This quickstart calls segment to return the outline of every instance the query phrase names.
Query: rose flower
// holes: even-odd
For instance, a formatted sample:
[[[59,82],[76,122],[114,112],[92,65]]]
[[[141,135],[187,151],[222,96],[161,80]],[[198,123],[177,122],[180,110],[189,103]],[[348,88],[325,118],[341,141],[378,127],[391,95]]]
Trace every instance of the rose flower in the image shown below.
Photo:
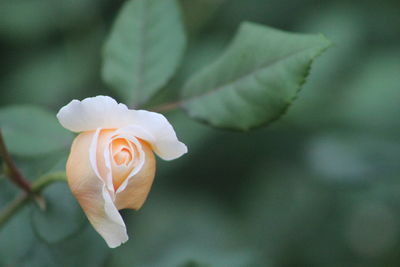
[[[82,101],[74,100],[62,108],[57,115],[59,122],[67,129],[74,132],[80,133],[73,142],[66,167],[66,171],[69,187],[81,206],[89,220],[98,233],[104,238],[110,248],[116,247],[129,240],[124,222],[118,210],[128,208],[137,210],[142,206],[150,190],[155,174],[155,158],[153,152],[166,161],[175,159],[187,152],[186,146],[177,139],[174,129],[164,116],[158,113],[141,110],[130,110],[123,104],[119,104],[109,96],[96,96]]]

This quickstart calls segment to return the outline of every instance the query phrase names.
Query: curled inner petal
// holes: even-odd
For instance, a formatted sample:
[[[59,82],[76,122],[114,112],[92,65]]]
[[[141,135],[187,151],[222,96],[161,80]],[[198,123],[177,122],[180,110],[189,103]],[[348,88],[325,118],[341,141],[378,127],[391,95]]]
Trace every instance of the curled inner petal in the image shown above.
[[[120,138],[118,138],[113,141],[111,145],[112,147],[111,151],[113,160],[115,164],[119,166],[121,165],[125,165],[127,166],[132,162],[133,158],[132,152],[129,145],[127,140]]]
[[[109,151],[110,151],[111,165],[112,181],[114,189],[117,192],[123,182],[131,176],[133,171],[137,168],[140,168],[141,159],[140,152],[143,148],[136,146],[138,145],[126,138],[124,138],[117,135],[111,139]]]
[[[99,129],[98,141],[94,143],[95,154],[93,158],[93,168],[97,171],[99,178],[105,182],[109,191],[114,199],[116,194],[124,190],[129,180],[140,171],[145,161],[145,157],[141,143],[136,137],[120,133],[114,129]]]
[[[114,154],[113,158],[114,160],[117,165],[128,165],[131,160],[132,160],[132,156],[129,150],[127,149],[123,149],[118,152],[119,153]]]
[[[151,187],[155,174],[155,158],[150,146],[145,142],[139,139],[142,148],[146,159],[139,173],[138,173],[128,181],[128,183],[125,189],[117,194],[116,195],[115,203],[118,209],[123,209],[128,208],[137,210],[142,206],[145,201]]]

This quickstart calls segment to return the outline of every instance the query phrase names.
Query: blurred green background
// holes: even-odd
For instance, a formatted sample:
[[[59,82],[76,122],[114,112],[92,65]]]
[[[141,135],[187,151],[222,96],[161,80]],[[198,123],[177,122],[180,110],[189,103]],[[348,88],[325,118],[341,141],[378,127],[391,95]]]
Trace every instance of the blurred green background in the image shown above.
[[[233,35],[241,21],[248,20],[290,31],[309,33],[323,33],[336,44],[316,61],[306,84],[298,99],[283,118],[269,127],[246,133],[234,133],[212,129],[192,121],[181,111],[168,113],[180,139],[188,145],[189,153],[179,160],[168,162],[158,161],[158,173],[148,200],[140,211],[123,211],[130,237],[128,243],[112,251],[87,222],[65,184],[54,184],[45,191],[50,213],[42,214],[35,205],[27,206],[0,231],[0,266],[249,266],[400,266],[400,2],[396,0],[367,1],[267,0],[181,0],[190,45],[178,73],[154,102],[159,103],[175,99],[180,88],[189,75],[217,57]],[[105,94],[121,99],[106,88],[100,78],[101,48],[123,0],[0,0],[0,108],[16,104],[34,104],[47,108],[54,113],[72,99]],[[69,147],[65,145],[60,151],[28,157],[15,157],[24,174],[32,180],[51,170],[62,170]],[[0,207],[4,207],[19,191],[0,176]]]

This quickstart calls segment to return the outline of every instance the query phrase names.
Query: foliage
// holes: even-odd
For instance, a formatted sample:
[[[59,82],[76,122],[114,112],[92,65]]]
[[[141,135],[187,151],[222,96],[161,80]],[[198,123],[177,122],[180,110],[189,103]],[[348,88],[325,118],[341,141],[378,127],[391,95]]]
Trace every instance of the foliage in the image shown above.
[[[126,102],[137,105],[145,103],[163,86],[165,85],[174,73],[183,54],[186,41],[178,3],[174,0],[167,0],[163,1],[153,0],[136,0],[132,1],[127,1],[122,8],[116,20],[110,36],[105,46],[104,53],[104,63],[102,71],[104,81],[117,90]]]
[[[55,117],[57,110],[72,99],[101,94],[111,95],[131,106],[166,111],[171,107],[185,109],[167,113],[179,136],[189,146],[189,155],[168,165],[159,161],[156,180],[148,200],[139,212],[121,211],[129,227],[130,242],[111,251],[90,226],[64,183],[54,183],[45,188],[42,193],[49,207],[42,211],[33,200],[23,207],[0,230],[0,266],[15,266],[328,266],[399,266],[400,260],[397,252],[400,244],[399,121],[399,38],[397,26],[400,22],[398,1],[388,0],[381,2],[335,0],[322,5],[316,0],[285,1],[241,0],[205,0],[53,1],[4,0],[0,5],[0,48],[3,65],[0,71],[0,125],[10,152],[24,175],[32,181],[64,169],[66,155],[73,136],[59,126]],[[0,211],[20,193],[4,175],[0,174]],[[269,123],[279,117],[279,121],[264,128],[239,134],[214,128],[246,130]],[[329,37],[335,45],[314,62],[315,58],[331,44],[319,32]]]
[[[205,121],[216,127],[239,129],[245,130],[268,123],[279,118],[287,109],[290,104],[294,101],[301,86],[305,81],[314,58],[329,46],[329,41],[321,36],[316,36],[286,33],[263,26],[250,23],[243,23],[240,28],[234,40],[229,47],[218,60],[190,79],[185,85],[183,96],[184,106],[191,116]]]
[[[52,113],[35,106],[12,106],[0,109],[0,120],[1,128],[4,133],[6,142],[11,153],[16,155],[25,156],[35,156],[52,152],[56,150],[64,149],[68,147],[72,139],[71,134],[63,130]]]

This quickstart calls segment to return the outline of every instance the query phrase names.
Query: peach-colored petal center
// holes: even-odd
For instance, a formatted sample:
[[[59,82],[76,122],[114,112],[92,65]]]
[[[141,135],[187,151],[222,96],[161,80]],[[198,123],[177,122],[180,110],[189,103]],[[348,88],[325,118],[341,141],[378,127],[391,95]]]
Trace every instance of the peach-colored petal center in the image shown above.
[[[112,147],[111,151],[113,158],[114,162],[118,165],[124,165],[128,166],[131,162],[133,159],[132,151],[130,150],[131,146],[126,139],[120,138],[118,138],[113,141],[111,145]]]
[[[112,160],[111,165],[114,190],[116,191],[125,180],[132,171],[138,164],[139,154],[138,150],[135,144],[128,140],[124,138],[117,138],[112,141],[110,145],[110,152]]]
[[[132,156],[129,150],[124,148],[125,149],[120,150],[118,153],[114,154],[113,158],[117,165],[128,165],[131,160],[132,160]]]

